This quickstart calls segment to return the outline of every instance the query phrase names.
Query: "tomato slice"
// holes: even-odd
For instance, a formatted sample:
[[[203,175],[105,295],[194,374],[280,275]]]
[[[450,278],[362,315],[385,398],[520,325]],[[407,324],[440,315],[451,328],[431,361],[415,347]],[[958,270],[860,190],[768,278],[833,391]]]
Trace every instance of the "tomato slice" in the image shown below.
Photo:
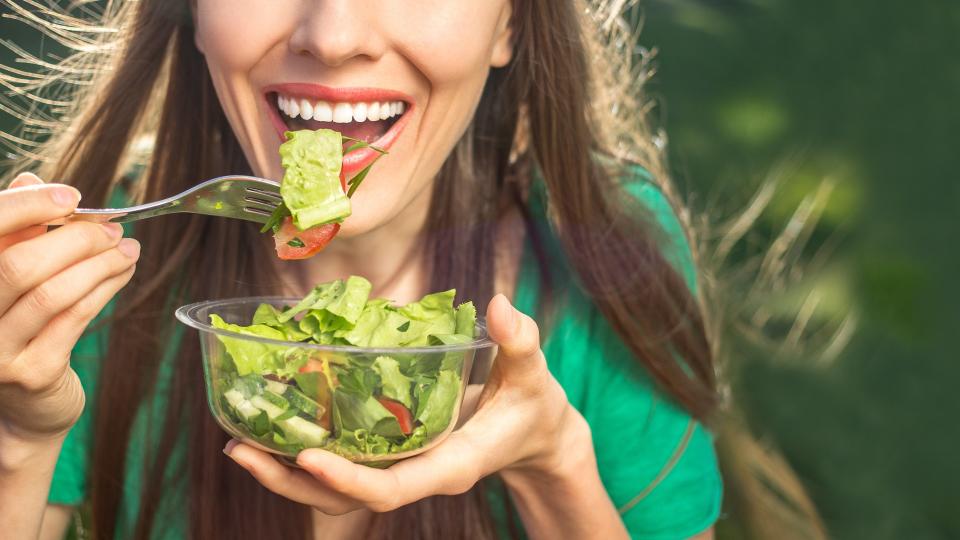
[[[323,249],[337,233],[340,228],[340,224],[330,224],[322,225],[301,231],[292,223],[292,218],[288,216],[284,218],[279,230],[274,235],[276,251],[280,259],[288,260],[307,259]]]
[[[401,430],[404,435],[408,435],[412,432],[413,426],[413,419],[412,414],[402,403],[382,396],[377,397],[378,402],[382,405],[392,414],[396,417],[399,423]]]
[[[276,250],[279,258],[285,260],[297,260],[310,258],[325,247],[339,231],[341,224],[332,224],[322,225],[301,231],[292,223],[292,218],[288,216],[283,221],[279,229],[274,236]],[[342,189],[346,192],[347,184],[345,173],[341,170],[340,179]]]

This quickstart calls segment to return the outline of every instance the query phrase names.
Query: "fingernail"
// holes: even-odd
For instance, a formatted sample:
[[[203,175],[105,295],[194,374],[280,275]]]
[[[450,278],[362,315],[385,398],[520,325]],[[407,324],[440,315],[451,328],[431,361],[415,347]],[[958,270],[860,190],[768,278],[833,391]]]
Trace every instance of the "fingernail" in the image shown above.
[[[130,258],[138,258],[140,251],[140,245],[137,240],[130,238],[125,238],[120,241],[117,247],[123,254]]]
[[[121,236],[123,231],[121,226],[119,224],[111,223],[102,224],[104,228],[111,237],[115,239]]]
[[[42,180],[41,180],[32,173],[21,173],[12,181],[8,187],[12,188],[25,186],[43,184]]]
[[[51,190],[51,197],[55,204],[64,207],[73,207],[80,201],[80,192],[73,188],[64,186],[65,187],[58,187]]]
[[[224,448],[223,449],[224,454],[225,454],[230,457],[230,454],[235,447],[235,446],[240,442],[235,439],[230,439],[226,444]]]

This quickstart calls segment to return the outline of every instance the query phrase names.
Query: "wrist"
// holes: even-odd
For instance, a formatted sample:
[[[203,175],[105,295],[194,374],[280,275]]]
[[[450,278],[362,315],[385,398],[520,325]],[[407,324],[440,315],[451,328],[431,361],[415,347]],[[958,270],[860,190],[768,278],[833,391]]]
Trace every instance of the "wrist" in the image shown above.
[[[18,435],[4,422],[0,419],[0,474],[12,474],[48,463],[52,460],[56,460],[66,436],[66,432],[54,435],[42,437],[27,437]]]
[[[524,485],[532,484],[542,486],[546,483],[558,486],[574,485],[590,476],[590,471],[596,471],[596,459],[589,425],[579,412],[568,404],[564,416],[549,443],[539,452],[501,471],[501,476],[509,488],[518,488]]]

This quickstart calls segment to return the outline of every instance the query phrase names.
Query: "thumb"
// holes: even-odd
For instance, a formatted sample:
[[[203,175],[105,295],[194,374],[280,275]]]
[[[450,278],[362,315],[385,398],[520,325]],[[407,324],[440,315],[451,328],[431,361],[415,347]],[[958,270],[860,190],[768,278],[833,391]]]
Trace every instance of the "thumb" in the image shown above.
[[[43,184],[44,182],[38,177],[32,173],[20,173],[7,187],[11,188]]]
[[[541,367],[544,360],[540,346],[538,326],[532,318],[515,309],[504,295],[498,294],[489,303],[486,316],[487,329],[489,337],[500,346],[495,363],[504,375],[519,374]]]

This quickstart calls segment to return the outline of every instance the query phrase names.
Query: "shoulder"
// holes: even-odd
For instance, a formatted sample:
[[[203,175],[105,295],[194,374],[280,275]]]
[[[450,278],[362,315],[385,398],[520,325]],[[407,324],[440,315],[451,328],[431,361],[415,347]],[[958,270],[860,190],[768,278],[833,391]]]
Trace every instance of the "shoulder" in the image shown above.
[[[610,196],[631,218],[643,223],[657,240],[664,257],[683,278],[692,292],[697,295],[697,274],[690,242],[674,201],[667,195],[657,179],[643,166],[632,162],[616,162],[605,158],[598,160],[611,179],[605,185],[617,191]],[[547,210],[549,197],[540,173],[534,169],[533,180],[528,202],[532,218],[546,247],[547,263],[553,268],[559,269],[563,275],[556,276],[561,283],[571,276],[569,266],[549,219]]]
[[[719,516],[722,486],[711,434],[670,398],[662,392],[593,302],[579,286],[558,245],[548,246],[549,264],[556,277],[553,315],[543,347],[551,371],[564,388],[571,403],[584,415],[591,427],[601,478],[633,537],[674,538],[692,536],[709,527]],[[616,184],[624,192],[625,206],[652,228],[664,257],[684,279],[695,295],[697,286],[693,255],[680,218],[670,200],[646,170],[638,166],[624,166]],[[547,241],[557,243],[547,224]]]

